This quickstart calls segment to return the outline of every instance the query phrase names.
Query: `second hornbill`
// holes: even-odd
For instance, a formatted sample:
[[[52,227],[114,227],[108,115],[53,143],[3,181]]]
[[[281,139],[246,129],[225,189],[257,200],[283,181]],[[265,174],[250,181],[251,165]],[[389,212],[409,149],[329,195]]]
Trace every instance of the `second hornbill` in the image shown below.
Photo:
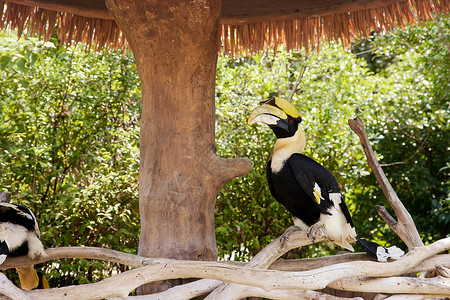
[[[281,98],[274,97],[261,103],[251,114],[248,120],[248,124],[260,123],[268,125],[272,130],[277,138],[272,155],[267,164],[266,174],[270,191],[274,198],[283,205],[293,215],[294,225],[302,229],[308,229],[308,234],[314,241],[314,236],[320,232],[334,243],[354,252],[351,244],[356,242],[373,258],[379,261],[385,261],[389,258],[396,259],[403,255],[403,251],[396,247],[385,248],[375,243],[358,238],[355,229],[352,218],[347,207],[338,183],[332,174],[324,167],[314,160],[302,154],[306,145],[305,135],[300,125],[302,119],[297,109],[289,102]]]
[[[0,203],[0,264],[2,264],[8,256],[12,257],[25,255],[32,259],[35,259],[42,256],[46,256],[43,246],[40,240],[40,232],[36,217],[30,209],[23,205],[11,203]],[[16,268],[22,289],[29,290],[43,288],[49,288],[48,283],[45,277],[39,270],[37,273],[33,266],[28,266]]]

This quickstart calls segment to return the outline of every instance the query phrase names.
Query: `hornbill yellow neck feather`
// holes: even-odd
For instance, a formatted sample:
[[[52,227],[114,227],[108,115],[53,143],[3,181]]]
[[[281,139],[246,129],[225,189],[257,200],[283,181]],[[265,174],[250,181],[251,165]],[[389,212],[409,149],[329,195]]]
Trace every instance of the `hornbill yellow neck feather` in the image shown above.
[[[276,173],[280,171],[286,160],[294,153],[300,153],[304,151],[306,145],[306,141],[303,130],[300,126],[296,133],[291,137],[284,138],[280,139],[277,139],[273,149],[271,161],[272,161],[271,168],[272,166],[272,171]]]
[[[312,159],[302,154],[306,145],[304,132],[300,126],[302,119],[296,108],[286,100],[275,97],[264,102],[252,112],[248,120],[249,124],[259,123],[268,125],[272,130],[277,138],[272,155],[267,164],[266,172],[268,183],[271,193],[278,202],[282,203],[293,216],[295,225],[303,229],[308,229],[309,235],[313,238],[319,231],[324,234],[333,242],[349,250],[353,251],[352,243],[357,242],[374,258],[381,260],[390,257],[387,249],[376,244],[357,238],[353,222],[337,182],[333,175],[320,164]]]

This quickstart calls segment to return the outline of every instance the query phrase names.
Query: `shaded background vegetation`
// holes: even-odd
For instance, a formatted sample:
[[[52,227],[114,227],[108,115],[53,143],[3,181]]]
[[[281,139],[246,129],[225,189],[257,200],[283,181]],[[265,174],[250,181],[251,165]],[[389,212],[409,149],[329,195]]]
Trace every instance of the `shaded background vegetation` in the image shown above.
[[[273,200],[266,185],[265,164],[275,139],[270,130],[261,126],[247,126],[248,113],[271,94],[291,99],[302,115],[307,139],[306,153],[326,166],[340,182],[359,235],[385,243],[403,245],[377,216],[374,206],[387,204],[381,191],[366,164],[365,157],[357,137],[347,125],[347,120],[358,116],[363,119],[370,139],[388,177],[415,220],[424,241],[428,243],[447,235],[450,221],[449,206],[449,138],[448,128],[450,85],[450,54],[444,43],[450,39],[450,23],[448,19],[439,19],[439,26],[432,22],[425,26],[411,27],[384,35],[376,33],[369,39],[355,43],[352,51],[343,50],[341,45],[331,44],[307,55],[304,51],[288,53],[281,48],[276,53],[264,52],[257,55],[236,58],[220,57],[218,62],[216,90],[216,138],[218,155],[225,157],[250,157],[254,163],[252,173],[228,183],[217,197],[216,214],[216,233],[220,258],[247,260],[293,223],[283,207]],[[136,254],[139,234],[138,195],[140,88],[132,54],[86,53],[83,47],[60,49],[56,38],[46,43],[33,38],[17,40],[14,34],[2,32],[0,39],[0,190],[12,193],[13,201],[30,206],[39,219],[44,247],[72,245],[98,246]],[[88,260],[64,260],[40,266],[49,274],[51,286],[91,282],[124,270],[123,266]],[[321,243],[290,252],[289,257],[310,257],[332,254],[339,250],[329,243]]]

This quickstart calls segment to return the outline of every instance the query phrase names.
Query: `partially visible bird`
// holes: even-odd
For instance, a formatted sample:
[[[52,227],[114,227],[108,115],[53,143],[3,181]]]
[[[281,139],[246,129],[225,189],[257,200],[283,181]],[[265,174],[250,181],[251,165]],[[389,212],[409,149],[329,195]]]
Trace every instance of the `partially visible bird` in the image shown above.
[[[36,271],[33,266],[27,266],[29,267],[16,268],[17,272],[18,272],[20,284],[22,289],[26,290],[41,289],[45,289],[49,288],[49,284],[46,278],[42,272],[40,271]]]
[[[23,205],[10,203],[0,203],[0,264],[2,264],[8,256],[12,257],[26,255],[31,259],[35,259],[46,255],[44,248],[40,240],[40,230],[35,216],[29,208]],[[48,288],[48,283],[43,274],[39,275],[32,266],[27,267],[17,268],[21,285],[23,289],[31,289],[38,288],[40,285]]]
[[[272,155],[267,164],[266,174],[270,191],[274,198],[286,207],[289,212],[293,215],[294,225],[303,229],[308,229],[308,233],[313,239],[320,232],[333,242],[349,250],[354,251],[351,243],[357,242],[371,257],[381,261],[391,258],[395,259],[404,254],[398,247],[385,248],[375,243],[366,241],[357,237],[354,224],[337,181],[329,171],[316,161],[302,154],[306,145],[305,135],[300,125],[302,119],[297,109],[288,101],[278,97],[274,97],[264,102],[252,112],[248,120],[249,124],[259,123],[268,125],[272,130],[277,138]]]
[[[45,252],[42,244],[40,240],[40,230],[36,218],[31,210],[27,207],[23,205],[10,203],[0,203],[0,264],[3,263],[7,256],[19,256],[26,255],[32,259],[37,258],[41,256],[45,256]]]

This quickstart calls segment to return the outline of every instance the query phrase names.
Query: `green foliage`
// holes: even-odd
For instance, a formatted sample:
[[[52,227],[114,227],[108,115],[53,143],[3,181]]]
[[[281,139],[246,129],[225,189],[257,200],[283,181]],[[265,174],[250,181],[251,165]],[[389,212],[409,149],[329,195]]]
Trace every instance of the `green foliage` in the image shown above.
[[[12,36],[0,36],[0,66],[1,70],[0,85],[0,188],[12,195],[13,201],[29,206],[35,213],[41,225],[42,240],[45,247],[72,245],[97,246],[136,253],[139,233],[137,177],[139,169],[139,131],[140,99],[139,83],[132,57],[113,54],[95,53],[87,54],[80,48],[58,49],[53,42],[42,43],[35,39],[19,40]],[[75,264],[71,261],[47,264],[44,269],[50,276],[51,286],[74,284],[95,281],[124,267],[100,262],[93,262],[82,260]]]

